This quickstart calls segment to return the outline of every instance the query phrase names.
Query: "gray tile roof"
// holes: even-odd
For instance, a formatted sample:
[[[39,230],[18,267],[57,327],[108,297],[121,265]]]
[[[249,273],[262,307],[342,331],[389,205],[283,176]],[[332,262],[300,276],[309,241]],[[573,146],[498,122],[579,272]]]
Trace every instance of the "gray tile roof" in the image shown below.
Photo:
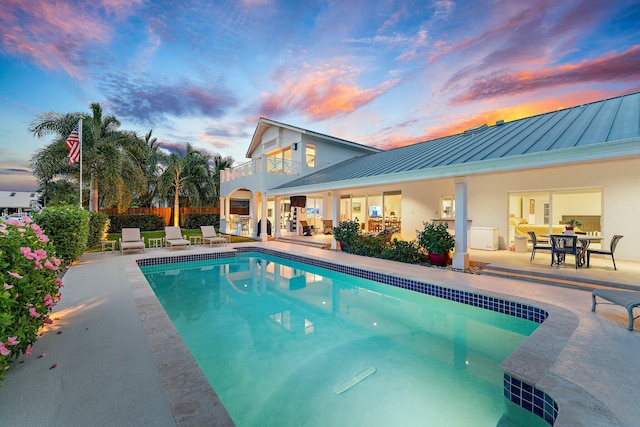
[[[5,191],[4,191],[0,191],[0,209],[8,208],[15,209],[20,208],[25,209],[29,209],[31,206],[31,201],[33,200],[37,201],[40,196],[40,194],[36,192]]]
[[[640,92],[564,109],[491,126],[483,125],[458,134],[347,160],[272,189],[271,194],[286,194],[295,191],[309,191],[334,189],[466,175],[504,170],[522,169],[640,155]]]

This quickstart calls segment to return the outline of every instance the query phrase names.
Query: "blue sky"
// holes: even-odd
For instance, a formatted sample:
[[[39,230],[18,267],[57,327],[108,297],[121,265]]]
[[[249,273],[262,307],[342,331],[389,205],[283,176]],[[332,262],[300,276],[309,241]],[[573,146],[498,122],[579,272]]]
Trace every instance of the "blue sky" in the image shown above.
[[[507,121],[640,90],[640,4],[637,0],[433,1],[424,0],[292,1],[270,0],[211,1],[96,0],[91,2],[60,0],[3,0],[0,5],[0,190],[34,191],[38,186],[28,164],[35,151],[51,141],[32,137],[27,125],[43,112],[89,112],[89,103],[100,102],[106,113],[118,116],[124,129],[146,133],[150,128],[165,148],[184,147],[188,142],[203,151],[232,157],[241,164],[260,116],[372,146],[390,148],[463,131],[468,128],[502,119]]]

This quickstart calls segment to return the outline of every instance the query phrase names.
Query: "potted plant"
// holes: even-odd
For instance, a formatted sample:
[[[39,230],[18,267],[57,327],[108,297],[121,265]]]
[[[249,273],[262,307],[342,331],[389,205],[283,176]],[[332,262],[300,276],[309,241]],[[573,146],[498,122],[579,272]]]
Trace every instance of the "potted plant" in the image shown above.
[[[447,265],[449,258],[449,253],[455,246],[455,239],[448,231],[448,224],[432,222],[433,223],[424,223],[424,229],[417,232],[417,239],[420,246],[428,252],[429,260],[432,265],[445,266]]]
[[[564,234],[574,234],[574,228],[582,227],[582,223],[575,219],[571,219],[567,221],[566,220],[565,227],[566,233]]]
[[[337,226],[333,227],[333,236],[336,241],[340,243],[342,251],[349,252],[349,248],[350,246],[358,235],[359,234],[360,226],[359,222],[354,220],[341,221]]]

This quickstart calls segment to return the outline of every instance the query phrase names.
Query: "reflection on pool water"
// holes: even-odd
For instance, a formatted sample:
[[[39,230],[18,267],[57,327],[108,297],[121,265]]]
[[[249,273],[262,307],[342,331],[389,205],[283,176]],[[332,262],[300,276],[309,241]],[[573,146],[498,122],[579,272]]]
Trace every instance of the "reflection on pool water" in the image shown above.
[[[534,322],[418,293],[264,254],[249,253],[226,259],[188,262],[141,267],[158,298],[237,426],[394,426],[496,426],[505,411],[501,362],[523,342],[539,324]]]

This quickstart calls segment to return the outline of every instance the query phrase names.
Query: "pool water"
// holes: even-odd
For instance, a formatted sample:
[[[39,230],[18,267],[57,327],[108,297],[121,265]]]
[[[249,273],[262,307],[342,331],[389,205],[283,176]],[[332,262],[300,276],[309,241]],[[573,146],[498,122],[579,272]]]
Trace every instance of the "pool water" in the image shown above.
[[[165,310],[237,426],[496,426],[503,416],[506,404],[503,395],[503,374],[499,364],[514,351],[538,325],[534,322],[263,254],[250,253],[231,258],[140,267]]]

